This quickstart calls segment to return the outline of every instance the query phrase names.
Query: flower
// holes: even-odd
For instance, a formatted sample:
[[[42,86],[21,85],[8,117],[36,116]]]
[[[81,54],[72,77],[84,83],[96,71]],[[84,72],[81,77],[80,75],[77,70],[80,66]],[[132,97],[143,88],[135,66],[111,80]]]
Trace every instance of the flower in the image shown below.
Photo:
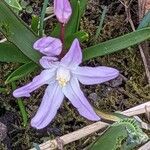
[[[52,120],[55,116],[65,96],[66,96],[73,106],[77,108],[78,112],[84,117],[90,120],[95,121],[100,120],[100,118],[94,111],[90,104],[87,100],[80,88],[79,82],[86,85],[89,85],[101,83],[108,81],[117,77],[119,73],[117,69],[102,66],[98,67],[88,67],[84,66],[84,67],[79,66],[82,61],[82,52],[79,43],[78,39],[75,39],[70,49],[66,55],[59,61],[56,57],[44,56],[40,59],[40,63],[44,69],[41,74],[35,77],[32,82],[14,91],[13,94],[16,97],[29,97],[31,92],[35,90],[45,84],[49,84],[45,92],[43,99],[39,108],[35,116],[31,121],[31,125],[37,129],[41,129],[47,126]],[[40,43],[40,39],[36,44]],[[43,50],[39,48],[42,53]]]
[[[61,23],[66,24],[69,20],[72,13],[72,9],[69,1],[67,0],[54,0],[54,12],[57,18]]]

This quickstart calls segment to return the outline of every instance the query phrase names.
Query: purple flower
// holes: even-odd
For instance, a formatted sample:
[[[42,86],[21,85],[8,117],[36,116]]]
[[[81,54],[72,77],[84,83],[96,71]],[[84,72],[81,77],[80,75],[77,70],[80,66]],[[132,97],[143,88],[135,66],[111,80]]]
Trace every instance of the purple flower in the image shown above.
[[[40,59],[40,63],[45,70],[42,71],[41,74],[35,77],[32,82],[14,91],[13,95],[16,97],[29,97],[31,92],[35,90],[46,83],[48,86],[45,92],[43,99],[39,108],[35,116],[31,121],[31,125],[37,129],[41,129],[47,126],[52,120],[55,116],[65,96],[67,97],[74,107],[76,107],[80,114],[84,117],[90,120],[95,121],[100,120],[100,118],[94,111],[90,104],[87,100],[80,88],[79,82],[86,85],[99,84],[108,81],[117,77],[119,73],[116,69],[102,66],[98,67],[80,67],[82,60],[82,52],[79,43],[78,39],[75,39],[70,49],[66,55],[59,61],[54,57],[44,56]],[[43,49],[39,50],[43,53]]]
[[[72,13],[72,9],[69,1],[67,0],[54,0],[54,12],[57,18],[61,23],[66,24],[69,20]]]

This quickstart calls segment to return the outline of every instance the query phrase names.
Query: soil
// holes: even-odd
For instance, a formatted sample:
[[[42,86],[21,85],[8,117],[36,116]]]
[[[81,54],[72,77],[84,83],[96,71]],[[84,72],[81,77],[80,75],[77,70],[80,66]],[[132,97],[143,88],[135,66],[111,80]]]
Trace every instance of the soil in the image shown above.
[[[82,86],[83,91],[88,98],[91,104],[98,109],[102,111],[108,112],[121,111],[132,107],[139,104],[150,100],[150,94],[149,92],[150,88],[147,84],[144,68],[139,51],[137,46],[133,46],[120,52],[105,56],[96,58],[84,63],[83,65],[94,66],[104,65],[105,66],[110,66],[118,69],[122,75],[116,79],[110,82],[105,83],[100,85],[88,86]],[[78,113],[66,99],[63,104],[59,110],[56,117],[50,125],[44,129],[39,131],[32,128],[29,123],[27,127],[22,127],[22,120],[17,103],[15,99],[12,95],[12,90],[11,85],[5,85],[4,83],[9,74],[19,66],[19,64],[5,63],[0,63],[0,92],[1,90],[0,99],[0,122],[4,124],[7,128],[7,134],[5,139],[0,142],[0,149],[5,150],[5,149],[16,150],[26,150],[32,147],[34,142],[39,144],[43,142],[77,130],[91,123],[91,122],[81,117]],[[85,13],[81,21],[80,28],[88,33],[89,33],[89,41],[83,44],[90,46],[94,43],[98,43],[104,41],[123,35],[132,31],[130,25],[127,21],[127,15],[125,11],[124,6],[117,0],[89,0],[87,8]],[[31,99],[24,99],[25,106],[29,115],[29,121],[33,117],[37,110],[42,98],[45,88],[45,86],[32,94]],[[64,147],[64,149],[71,150],[80,150],[87,147],[93,140],[97,137],[98,133],[97,133],[72,143]],[[24,11],[20,13],[21,18],[28,24],[30,24],[32,14],[39,14],[42,5],[40,0],[36,1],[37,2],[28,0],[29,4],[33,7],[33,13],[29,14]],[[107,6],[108,10],[101,33],[96,41],[92,39],[94,39],[99,22],[104,6]],[[131,4],[131,14],[135,27],[137,27],[139,23],[138,20],[138,10],[137,1],[133,0]],[[36,72],[18,82],[18,86],[24,85],[25,83],[30,82],[33,76],[40,72]],[[48,32],[53,28],[53,24],[49,20],[46,25]],[[147,122],[146,118],[143,119]]]

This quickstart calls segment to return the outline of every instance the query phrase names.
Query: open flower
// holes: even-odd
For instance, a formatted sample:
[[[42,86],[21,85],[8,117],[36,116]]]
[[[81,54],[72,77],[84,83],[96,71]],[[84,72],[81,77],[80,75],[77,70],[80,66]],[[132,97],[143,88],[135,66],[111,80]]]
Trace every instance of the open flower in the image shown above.
[[[57,18],[61,23],[66,24],[69,20],[72,13],[72,9],[69,1],[67,0],[54,0],[54,12]]]
[[[31,125],[37,129],[41,129],[47,126],[52,120],[56,114],[59,107],[60,107],[65,95],[75,108],[76,107],[79,113],[86,118],[93,121],[97,121],[101,118],[96,114],[84,95],[80,88],[79,82],[86,85],[89,85],[101,83],[108,81],[117,77],[119,73],[116,69],[102,66],[98,67],[80,67],[82,60],[82,52],[79,43],[78,39],[75,39],[70,49],[66,55],[59,61],[55,57],[44,56],[40,59],[40,63],[45,70],[42,71],[41,74],[35,77],[32,82],[14,91],[13,95],[16,97],[29,97],[31,92],[35,90],[45,84],[49,84],[45,92],[43,99],[39,108],[35,116],[31,121]]]

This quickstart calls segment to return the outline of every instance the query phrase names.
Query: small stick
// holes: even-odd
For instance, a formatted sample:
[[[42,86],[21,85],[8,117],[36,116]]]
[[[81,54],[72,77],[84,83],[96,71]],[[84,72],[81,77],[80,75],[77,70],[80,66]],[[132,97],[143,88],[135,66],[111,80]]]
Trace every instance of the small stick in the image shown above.
[[[5,38],[1,40],[0,39],[0,43],[6,42],[8,40]]]
[[[78,130],[73,132],[60,137],[60,138],[62,141],[64,145],[65,145],[72,142],[80,139],[97,131],[108,126],[110,124],[106,123],[100,121],[98,122],[97,122],[93,124],[90,125]],[[53,139],[55,140],[51,140],[39,145],[40,149],[43,150],[52,150],[58,148],[57,140]],[[32,149],[30,150],[37,150],[34,148]]]
[[[145,13],[145,9],[146,1],[148,0],[138,0],[138,4],[139,12],[139,19],[140,21],[143,17]]]
[[[133,116],[141,114],[148,112],[150,112],[150,101],[145,103],[144,103],[129,109],[122,112],[122,114],[129,116]],[[146,106],[146,110],[145,108]]]
[[[100,130],[101,129],[108,127],[109,124],[101,121],[94,123],[83,128],[68,134],[64,135],[59,138],[62,142],[65,145],[80,139],[93,133]],[[128,116],[132,116],[136,114],[137,115],[141,114],[146,113],[145,106],[149,107],[149,112],[150,110],[150,102],[149,102],[142,104],[127,110],[121,113]],[[58,148],[58,144],[56,139],[52,140],[50,140],[44,143],[39,145],[40,149],[43,150],[53,150],[57,148]],[[148,124],[141,122],[142,127],[147,129],[148,128],[149,130]],[[37,150],[34,148],[30,149],[33,150]],[[134,113],[135,112],[137,113]]]
[[[148,84],[150,84],[150,72],[147,60],[146,56],[143,49],[142,45],[141,44],[138,46],[140,51],[141,56],[144,66],[146,75],[148,80]],[[120,1],[123,5],[125,7],[125,11],[127,15],[127,20],[130,24],[131,27],[133,31],[135,31],[135,27],[133,22],[131,18],[130,7],[130,6],[125,3],[124,3],[121,1]],[[145,0],[144,0],[143,3],[144,7],[146,5],[145,2],[146,4]],[[144,12],[143,11],[143,9],[141,10],[140,8],[140,13]],[[141,0],[137,1],[140,2],[140,1]],[[140,3],[141,5],[142,3],[142,2]]]
[[[150,63],[149,56],[148,52],[149,48],[146,42],[140,45],[139,46],[140,51],[142,59],[143,59],[143,61],[145,68],[146,74],[148,81],[149,85],[150,83]],[[139,14],[139,21],[143,18],[146,13],[150,10],[150,0],[138,0]]]
[[[55,14],[53,14],[49,16],[44,18],[44,21],[46,21],[51,18],[55,16]]]
[[[148,142],[139,148],[138,150],[150,150],[150,141],[148,141]]]

